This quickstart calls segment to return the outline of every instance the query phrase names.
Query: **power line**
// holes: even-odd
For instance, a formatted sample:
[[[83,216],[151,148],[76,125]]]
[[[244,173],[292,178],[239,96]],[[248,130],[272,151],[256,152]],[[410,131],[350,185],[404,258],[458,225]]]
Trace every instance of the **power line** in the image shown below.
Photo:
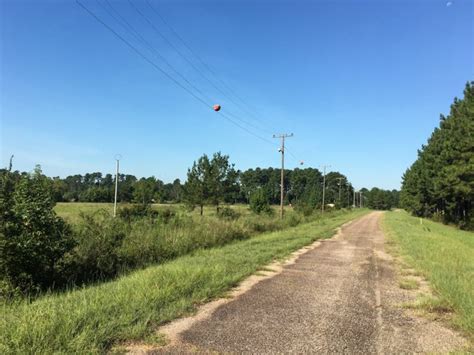
[[[220,93],[223,95],[237,107],[240,108],[240,105],[228,95],[204,74],[204,72],[197,67],[193,62],[166,37],[154,24],[131,0],[128,0],[128,2],[139,15],[143,19],[144,19],[153,30],[182,58],[203,78],[213,87]],[[243,119],[234,113],[233,115],[235,118],[252,127],[259,130],[266,131],[266,133],[270,133],[270,131],[257,126]],[[162,18],[153,6],[148,2],[147,3],[154,13],[158,14],[162,20]]]
[[[81,7],[98,22],[115,35],[118,39],[124,43],[144,60],[151,65],[157,70],[159,71],[181,88],[201,103],[207,108],[211,108],[208,103],[185,86],[151,60],[132,44],[110,26],[101,19],[93,12],[78,0],[75,2]],[[236,126],[240,128],[250,134],[268,143],[273,145],[272,142],[256,134],[245,127],[239,124],[232,119],[227,115],[221,111],[221,115]]]
[[[194,63],[190,60],[165,36],[141,10],[130,0],[127,1],[133,8],[150,26],[171,48],[173,48],[176,53],[182,58],[202,77],[218,91],[223,95],[233,102],[232,98],[230,97],[211,81],[198,67],[194,65]],[[151,6],[152,10],[155,9]],[[149,7],[151,5],[148,3]]]
[[[142,36],[140,34],[113,6],[109,1],[110,0],[105,0],[108,5],[117,15],[119,19],[113,14],[98,0],[97,1],[105,11],[125,28],[127,32],[131,33],[135,38],[144,43],[147,48],[152,52],[160,59],[166,63],[171,69],[195,90],[202,96],[209,101],[215,101],[198,88],[192,83],[183,75],[159,53],[159,51]],[[256,126],[242,118],[228,111],[227,114],[244,123],[258,130],[263,130],[260,127]],[[135,7],[132,3],[131,5],[141,14]],[[270,131],[266,131],[267,133]]]
[[[263,141],[272,145],[273,146],[275,146],[273,142],[251,131],[246,128],[247,127],[242,126],[233,120],[228,116],[228,111],[227,113],[221,112],[219,112],[220,114],[235,125],[244,130],[250,134],[258,138]]]
[[[113,18],[120,24],[124,27],[127,32],[132,34],[137,40],[142,42],[155,56],[161,60],[177,75],[183,80],[191,87],[202,96],[209,101],[215,101],[198,88],[192,83],[173,66],[164,56],[159,53],[160,52],[142,36],[140,34],[113,6],[108,0],[105,0],[108,5],[117,15],[116,16],[112,13],[98,0],[97,3]]]
[[[220,92],[228,98],[237,106],[252,116],[258,121],[262,123],[264,122],[252,112],[248,110],[249,104],[243,100],[240,96],[236,94],[234,90],[227,85],[217,74],[202,58],[179,34],[165,19],[156,9],[149,0],[146,0],[146,2],[151,9],[170,30],[175,36],[188,50],[200,63],[207,71],[213,75],[215,79],[243,104],[243,106],[237,103],[227,95],[218,88],[217,88],[215,84],[210,81],[202,72],[198,70],[204,78],[212,84]],[[193,67],[195,66],[190,63]]]
[[[145,40],[133,26],[124,18],[118,12],[112,5],[108,0],[105,0],[108,4],[111,9],[117,14],[122,21],[122,26],[127,27],[128,27],[134,37],[142,41],[150,50],[154,52],[173,69],[173,71],[179,75],[184,80],[193,88],[197,91],[203,96],[209,100],[211,99],[200,90],[191,83],[169,63],[149,42]],[[225,115],[223,116],[235,125],[258,138],[263,140],[267,142],[271,142],[264,138],[255,134],[249,130],[242,126],[238,124]],[[253,125],[253,124],[230,112],[226,114],[256,129],[261,129],[260,127]],[[120,22],[113,14],[104,7],[103,8],[118,22]],[[98,0],[98,2],[102,7],[102,5]],[[124,26],[123,23],[126,25]]]
[[[271,134],[271,131],[262,128],[257,126],[250,122],[234,114],[227,111],[226,112],[227,114],[245,123],[251,127],[253,127],[253,128],[261,131],[265,133]]]
[[[289,154],[296,160],[299,162],[302,162],[302,160],[299,160],[293,152],[292,154],[292,151],[288,149],[288,146],[286,149]]]
[[[210,107],[204,100],[196,95],[190,90],[185,86],[174,78],[167,72],[161,68],[155,63],[143,54],[134,46],[122,36],[111,27],[108,25],[89,9],[78,0],[75,2],[80,6],[99,22],[101,24],[110,31],[120,40],[123,42],[137,54],[156,69],[158,70],[177,85],[187,92],[197,100],[209,109]]]

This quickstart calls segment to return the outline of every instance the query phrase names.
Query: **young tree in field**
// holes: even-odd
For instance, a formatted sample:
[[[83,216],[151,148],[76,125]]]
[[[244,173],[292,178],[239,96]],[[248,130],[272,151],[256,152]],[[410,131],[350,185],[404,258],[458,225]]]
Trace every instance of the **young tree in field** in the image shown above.
[[[175,202],[180,202],[182,198],[182,193],[183,187],[182,187],[180,179],[175,179],[172,184],[170,192],[170,198]]]
[[[271,213],[272,211],[268,198],[268,193],[263,190],[265,189],[259,188],[251,194],[250,199],[250,208],[253,212],[257,214],[266,213]]]
[[[207,204],[213,205],[218,209],[220,203],[224,201],[229,194],[233,193],[238,186],[238,175],[232,164],[229,163],[229,157],[218,152],[213,155],[212,159],[204,155],[194,162],[192,168],[188,169],[187,180],[184,189],[186,200],[191,206],[200,205],[200,213],[203,214],[203,207]]]
[[[138,181],[134,184],[133,195],[133,200],[135,203],[139,203],[143,205],[147,205],[153,202],[155,196],[156,190],[156,181],[154,177],[148,178],[143,178]]]
[[[196,206],[196,205],[200,207],[200,214],[203,215],[203,208],[209,195],[209,192],[207,188],[207,181],[210,169],[210,163],[209,159],[206,155],[201,156],[196,163],[196,160],[190,169],[188,169],[187,180],[184,186],[184,190],[186,202],[191,206]]]
[[[208,172],[207,184],[208,186],[208,202],[216,207],[217,211],[219,210],[219,204],[226,200],[228,196],[232,196],[238,187],[238,172],[234,169],[234,165],[229,163],[229,156],[223,155],[219,152],[214,154],[212,159],[210,162],[210,168]]]

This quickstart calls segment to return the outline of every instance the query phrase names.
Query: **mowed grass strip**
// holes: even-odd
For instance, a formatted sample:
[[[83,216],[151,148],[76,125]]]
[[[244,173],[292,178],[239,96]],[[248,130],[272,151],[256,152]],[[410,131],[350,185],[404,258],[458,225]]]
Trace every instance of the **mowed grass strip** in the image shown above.
[[[23,301],[15,304],[2,304],[0,332],[0,353],[103,353],[116,343],[129,340],[138,340],[148,336],[159,324],[190,313],[199,304],[219,296],[245,278],[273,260],[284,258],[294,251],[315,240],[332,236],[336,227],[369,211],[357,210],[351,212],[335,214],[320,220],[278,232],[268,233],[221,247],[199,251],[164,264],[135,272],[111,282],[55,295],[48,295],[31,303]]]
[[[474,335],[474,233],[460,230],[453,227],[423,219],[421,224],[419,218],[412,217],[403,211],[398,212],[387,212],[384,217],[384,228],[390,241],[394,243],[405,262],[418,271],[429,281],[436,293],[440,298],[440,302],[447,305],[455,311],[454,323],[468,333],[472,339]]]

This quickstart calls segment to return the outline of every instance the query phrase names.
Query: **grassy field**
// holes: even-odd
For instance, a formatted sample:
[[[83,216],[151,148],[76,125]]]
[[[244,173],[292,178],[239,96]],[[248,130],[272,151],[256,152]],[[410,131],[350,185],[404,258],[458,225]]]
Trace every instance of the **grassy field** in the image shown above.
[[[92,213],[102,209],[107,211],[112,214],[113,212],[113,203],[83,203],[62,202],[57,203],[54,209],[57,214],[69,222],[75,222],[78,220],[81,213]],[[119,205],[124,207],[125,205]]]
[[[106,211],[111,214],[113,213],[113,203],[96,203],[74,202],[61,202],[56,204],[54,209],[57,214],[69,222],[74,223],[78,221],[81,213],[93,213],[102,210]],[[156,210],[171,209],[171,210],[182,211],[197,217],[199,216],[199,208],[194,209],[192,212],[186,211],[184,204],[153,204],[152,208]],[[244,216],[251,213],[248,205],[237,204],[235,205],[227,206],[238,212]],[[217,213],[214,207],[204,206],[204,216],[213,216]],[[131,206],[131,204],[124,203],[122,204],[118,204],[118,209]],[[286,206],[284,211],[291,213],[293,208]],[[276,213],[279,207],[280,206],[272,206]]]
[[[107,351],[113,345],[124,341],[143,339],[149,336],[158,325],[193,311],[197,305],[224,294],[228,290],[240,281],[272,261],[286,257],[293,251],[318,239],[332,236],[336,227],[369,211],[355,210],[350,212],[335,212],[315,221],[281,231],[261,234],[246,240],[231,243],[222,247],[198,251],[163,264],[134,272],[110,282],[58,294],[47,295],[33,302],[22,301],[12,304],[1,304],[0,343],[0,353],[101,353]]]
[[[459,230],[453,227],[434,222],[413,217],[403,211],[397,212],[386,212],[384,219],[384,228],[390,241],[406,263],[417,271],[429,281],[439,299],[432,301],[426,298],[423,302],[425,307],[451,309],[455,311],[454,324],[467,332],[471,339],[474,337],[474,233]]]

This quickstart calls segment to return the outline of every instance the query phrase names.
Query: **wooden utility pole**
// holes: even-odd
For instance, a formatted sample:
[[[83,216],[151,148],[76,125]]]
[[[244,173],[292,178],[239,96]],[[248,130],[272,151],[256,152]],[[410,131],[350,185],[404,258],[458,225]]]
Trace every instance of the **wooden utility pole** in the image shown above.
[[[118,188],[119,170],[119,162],[121,158],[121,156],[122,155],[118,154],[115,156],[116,164],[116,169],[115,182],[114,201],[113,217],[116,217],[117,207]]]
[[[330,165],[324,165],[322,166],[323,170],[323,181],[322,198],[322,204],[321,209],[322,213],[324,213],[325,199],[325,188],[326,190],[325,184],[326,172],[326,168],[331,167]]]
[[[338,180],[339,194],[338,201],[339,199],[339,204],[341,204],[341,192],[342,180],[344,180],[344,178],[342,177],[338,177],[337,180]]]
[[[285,134],[273,135],[273,138],[280,138],[281,140],[281,146],[279,150],[281,153],[281,173],[280,200],[280,217],[283,218],[284,210],[284,164],[285,142],[285,138],[293,137],[293,133],[289,134]]]

